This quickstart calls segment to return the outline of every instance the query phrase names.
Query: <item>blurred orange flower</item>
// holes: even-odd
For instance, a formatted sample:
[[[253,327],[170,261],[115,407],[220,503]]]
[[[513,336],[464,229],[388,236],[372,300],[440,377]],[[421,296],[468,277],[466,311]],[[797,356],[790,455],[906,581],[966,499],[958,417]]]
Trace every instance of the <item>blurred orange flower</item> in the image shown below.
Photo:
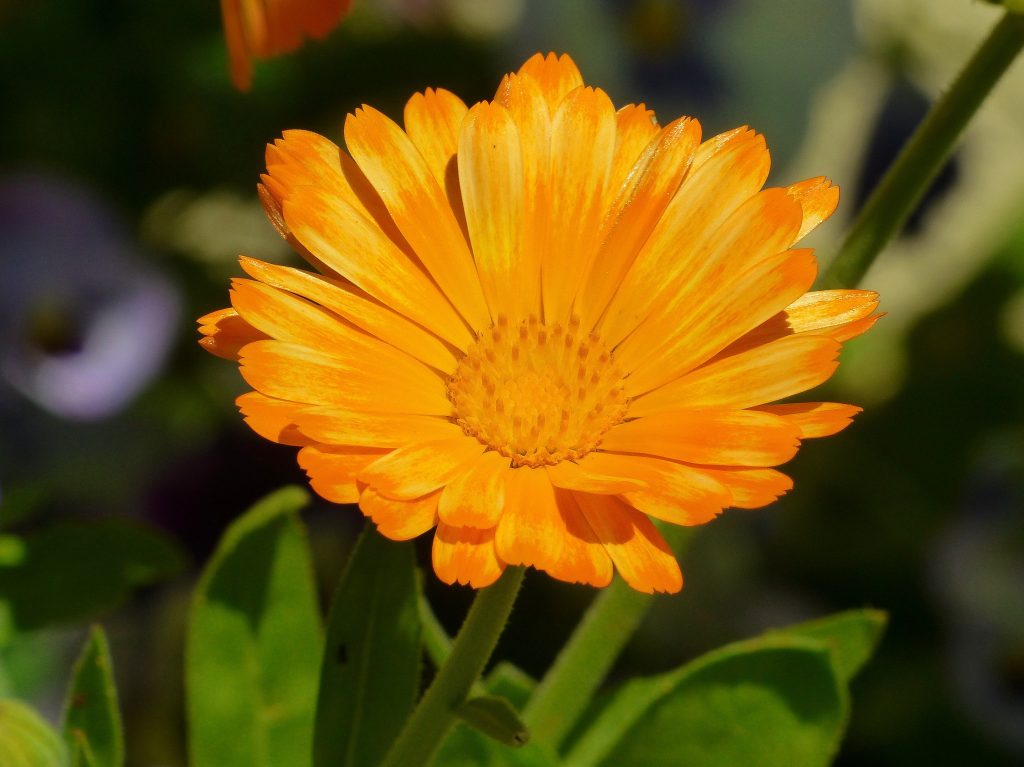
[[[297,457],[319,495],[338,503],[356,503],[390,539],[410,539],[434,529],[433,566],[441,580],[486,587],[510,564],[532,565],[561,580],[606,586],[615,569],[637,590],[675,592],[683,585],[679,565],[650,518],[678,525],[702,525],[727,507],[760,508],[791,488],[791,479],[773,468],[793,458],[801,441],[843,430],[859,407],[825,402],[767,404],[817,386],[833,374],[841,343],[867,330],[876,321],[877,294],[858,290],[808,291],[817,273],[814,253],[792,246],[834,211],[839,190],[822,177],[785,187],[762,189],[771,164],[763,137],[744,127],[702,141],[699,123],[684,117],[660,128],[643,104],[615,109],[604,91],[585,86],[570,57],[536,56],[502,81],[494,100],[469,107],[447,90],[428,90],[409,99],[402,127],[366,105],[345,121],[346,152],[318,134],[291,130],[269,148],[260,194],[272,223],[318,273],[241,258],[250,278],[234,280],[230,307],[199,319],[206,349],[241,362],[241,373],[254,390],[237,400],[249,426],[268,439],[302,448]]]
[[[252,59],[266,59],[298,49],[306,37],[320,39],[326,36],[350,10],[352,0],[221,0],[221,10],[228,50],[232,81],[238,89],[246,91],[251,87]]]

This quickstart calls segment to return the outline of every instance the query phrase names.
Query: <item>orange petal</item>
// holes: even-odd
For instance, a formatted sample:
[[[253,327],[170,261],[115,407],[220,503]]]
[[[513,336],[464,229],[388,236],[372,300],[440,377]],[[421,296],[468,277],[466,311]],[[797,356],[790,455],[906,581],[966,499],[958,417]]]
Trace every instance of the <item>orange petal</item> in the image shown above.
[[[311,440],[299,431],[296,422],[296,416],[302,405],[268,397],[257,392],[249,392],[238,397],[235,401],[244,417],[245,422],[254,432],[268,440],[282,444],[297,446],[309,445]]]
[[[268,42],[266,47],[265,56],[275,55],[296,49],[301,44],[303,37],[301,24],[297,23],[304,9],[293,0],[261,0],[267,15],[267,28]]]
[[[700,139],[700,125],[694,120],[681,118],[668,126],[651,142],[622,185],[602,225],[601,244],[584,286],[577,298],[575,309],[586,331],[592,328],[625,276],[637,254],[648,239],[658,221],[675,195],[687,172]]]
[[[198,319],[199,331],[202,337],[198,342],[205,350],[217,356],[227,359],[237,361],[241,348],[247,344],[269,338],[266,334],[259,331],[239,316],[238,312],[233,308],[225,308],[208,314]]]
[[[632,588],[645,593],[677,593],[682,587],[682,574],[674,555],[662,536],[646,516],[615,497],[575,493],[575,497],[588,522],[601,541],[621,576]]]
[[[486,448],[472,437],[461,435],[457,437],[411,444],[401,447],[367,467],[360,475],[359,479],[388,497],[404,499],[416,498],[439,489],[462,474]]]
[[[524,195],[523,203],[524,217],[520,240],[519,256],[522,271],[517,276],[517,291],[530,314],[541,315],[540,268],[550,250],[549,233],[551,228],[550,191],[550,146],[551,120],[542,92],[535,80],[512,74],[504,77],[494,100],[507,109],[517,128],[521,146]]]
[[[352,333],[335,317],[310,302],[264,284],[240,278],[233,278],[230,293],[232,305],[243,319],[262,332],[273,338],[314,348],[328,348],[344,343]],[[370,337],[363,334],[367,344],[371,342]]]
[[[315,39],[324,38],[352,8],[352,0],[331,0],[327,2],[320,0],[309,0],[305,7],[306,12],[304,20],[304,28],[309,36]]]
[[[365,105],[345,120],[345,138],[349,150],[363,172],[380,194],[393,219],[428,271],[465,319],[474,327],[486,327],[490,320],[483,294],[467,243],[444,193],[419,151],[401,128],[377,110]]]
[[[449,416],[452,411],[445,384],[438,375],[424,367],[397,365],[394,359],[368,357],[374,364],[367,364],[368,358],[349,346],[334,346],[330,354],[305,347],[269,339],[248,344],[241,352],[241,372],[246,381],[256,390],[268,396],[293,402],[316,405],[328,405],[374,413],[415,413],[429,415]]]
[[[382,495],[371,487],[365,487],[359,498],[359,505],[364,514],[373,520],[381,534],[392,540],[409,540],[429,531],[437,522],[436,510],[440,491],[419,498],[408,500],[397,500]]]
[[[521,258],[520,235],[524,220],[524,183],[521,146],[517,129],[510,114],[502,105],[484,102],[474,106],[466,118],[459,142],[458,169],[467,223],[478,273],[493,317],[503,314],[514,319],[526,318],[536,305],[532,298],[518,289],[510,290],[510,286],[516,284],[524,268]]]
[[[647,486],[638,490],[631,490],[624,493],[626,500],[645,514],[678,525],[692,525],[703,524],[716,516],[732,502],[731,494],[720,482],[689,465],[644,455],[626,455],[600,451],[588,454],[584,460],[591,469],[601,471],[612,476],[629,476],[643,480]]]
[[[267,174],[262,177],[269,194],[283,213],[284,202],[299,188],[313,186],[343,201],[376,225],[406,255],[414,258],[414,253],[399,230],[379,195],[352,159],[335,144],[319,134],[301,130],[287,130],[272,144],[267,146],[266,153]],[[300,254],[307,259],[311,255],[299,245]]]
[[[352,0],[307,0],[303,2],[295,0],[222,0],[221,6],[228,45],[233,83],[239,90],[247,91],[251,83],[251,56],[263,59],[295,50],[300,46],[306,37],[321,38],[337,25],[350,9]]]
[[[880,319],[885,315],[882,313],[836,327],[820,333],[826,334],[830,337],[839,342],[845,342],[864,333],[872,327]]]
[[[739,206],[718,231],[706,237],[704,244],[697,252],[689,273],[681,276],[657,305],[653,307],[635,332],[621,344],[617,352],[620,363],[628,368],[635,367],[666,340],[666,324],[670,328],[669,337],[682,335],[687,332],[687,325],[697,324],[709,313],[719,308],[721,304],[732,301],[734,283],[738,274],[742,274],[785,249],[797,231],[800,221],[800,207],[781,189],[766,189],[755,195]],[[785,305],[778,301],[776,308]],[[738,330],[738,334],[752,326]]]
[[[416,93],[407,102],[404,112],[405,131],[423,158],[440,188],[445,189],[449,164],[456,155],[461,127],[468,110],[464,102],[456,95],[442,88],[435,89],[429,88],[422,93]]]
[[[665,339],[664,331],[655,336],[653,325],[647,328],[645,335],[651,347],[645,352],[636,341],[631,347],[635,356],[642,356],[645,362],[637,363],[632,375],[626,379],[626,391],[631,396],[638,396],[688,372],[709,359],[739,337],[764,321],[804,292],[813,282],[817,272],[817,263],[811,250],[791,250],[764,259],[746,271],[732,277],[717,297],[715,304],[689,316],[689,321],[680,323]],[[620,365],[627,365],[624,347],[620,347],[616,354]],[[640,339],[639,331],[633,338]]]
[[[423,157],[439,185],[443,190],[457,220],[467,237],[463,197],[460,187],[456,157],[460,130],[467,111],[466,105],[454,94],[446,90],[428,88],[423,94],[417,93],[407,102],[404,114],[405,129],[411,140]]]
[[[365,467],[385,454],[381,449],[349,447],[331,449],[320,445],[304,447],[298,454],[298,464],[308,475],[312,489],[329,502],[343,504],[357,502],[361,499],[356,477]]]
[[[330,445],[353,445],[383,448],[397,448],[410,443],[450,438],[463,434],[462,429],[448,419],[433,416],[390,413],[370,413],[347,410],[343,408],[309,407],[296,414],[296,420],[301,432],[318,442]]]
[[[486,451],[465,471],[446,485],[440,499],[438,510],[440,520],[453,527],[489,529],[496,525],[505,506],[505,478],[510,460],[494,451]]]
[[[269,176],[261,173],[261,182],[257,183],[257,193],[269,221],[280,236],[291,243],[298,250],[304,250],[292,237],[284,219],[282,202],[270,189],[273,183]],[[300,253],[305,259],[306,253]]]
[[[607,344],[616,345],[661,303],[687,285],[692,292],[694,279],[712,265],[705,263],[704,251],[721,226],[724,233],[734,232],[722,226],[738,207],[757,193],[766,178],[770,162],[763,138],[751,131],[733,133],[725,142],[711,138],[698,149],[689,172],[623,279],[600,324],[601,335]],[[793,211],[794,233],[799,225],[799,207],[790,200],[789,208]],[[733,259],[730,274],[735,271],[736,263]],[[718,150],[712,151],[705,149],[709,144]]]
[[[420,326],[373,300],[364,292],[349,283],[301,270],[267,263],[243,256],[239,259],[242,267],[248,274],[266,284],[295,294],[314,302],[351,322],[357,327],[447,374],[453,373],[458,363],[451,350],[434,335]]]
[[[240,4],[242,29],[251,55],[258,58],[267,58],[270,54],[270,35],[267,25],[267,17],[265,3],[261,0],[241,0]]]
[[[575,63],[566,53],[558,57],[552,52],[544,56],[538,53],[525,62],[517,72],[520,77],[531,80],[536,84],[543,95],[549,111],[553,114],[567,94],[583,84],[583,79]]]
[[[289,228],[300,243],[333,271],[354,283],[387,306],[429,329],[462,349],[468,348],[472,337],[453,308],[428,277],[375,223],[343,200],[315,187],[298,187],[285,202],[284,209]]]
[[[869,316],[878,307],[878,294],[872,291],[856,290],[826,290],[808,292],[799,297],[787,307],[741,337],[721,352],[718,357],[730,356],[781,337],[805,333],[826,335],[838,341],[843,342],[867,330],[878,318]]]
[[[839,343],[827,337],[805,336],[791,336],[780,339],[732,356],[720,358],[642,396],[630,404],[629,415],[638,417],[681,408],[727,408],[741,409],[785,398],[807,390],[822,383],[830,377],[838,365]]]
[[[611,560],[587,522],[570,492],[553,488],[545,471],[529,468],[509,469],[506,481],[506,507],[497,528],[495,542],[498,558],[509,564],[531,565],[560,580],[604,586],[610,582],[612,574]]]
[[[575,463],[571,461],[562,461],[555,465],[546,467],[549,479],[555,487],[597,494],[616,494],[645,488],[646,484],[643,480],[626,474],[604,473],[595,469],[593,461],[587,461],[592,453]]]
[[[760,406],[755,410],[779,416],[798,427],[802,438],[816,438],[830,436],[843,430],[852,423],[852,418],[863,408],[847,404],[824,402],[807,402]]]
[[[567,96],[553,116],[551,140],[550,202],[552,227],[548,234],[550,245],[541,270],[544,319],[550,323],[568,318],[577,287],[588,272],[599,242],[601,222],[605,213],[605,191],[615,144],[616,122],[614,107],[606,94],[599,89],[579,88]]]
[[[748,410],[691,410],[660,413],[654,417],[647,417],[621,423],[609,430],[600,444],[603,450],[654,455],[695,463],[759,467],[779,465],[792,458],[799,446],[799,429],[776,415]]]
[[[232,82],[237,89],[244,92],[250,90],[252,75],[252,64],[243,26],[240,0],[221,0],[220,6],[229,58],[229,64]]]
[[[315,186],[328,190],[354,204],[359,202],[347,181],[342,170],[341,161],[342,150],[333,142],[318,133],[299,129],[291,129],[283,132],[282,136],[266,146],[265,159],[271,181],[268,190],[283,201],[299,186]]]
[[[721,484],[731,494],[732,499],[729,505],[738,508],[750,509],[759,508],[773,502],[793,488],[793,481],[786,475],[776,470],[768,468],[744,468],[693,466],[693,470]]]
[[[800,203],[802,211],[802,222],[796,240],[800,240],[822,222],[831,216],[839,203],[839,188],[833,185],[827,177],[816,177],[792,185],[786,188],[787,193]]]
[[[661,132],[654,113],[643,104],[629,104],[616,111],[616,140],[611,169],[609,175],[609,192],[613,197],[618,196],[623,185],[628,181],[641,157],[642,153],[652,140]]]
[[[452,526],[442,522],[438,523],[432,546],[432,559],[434,570],[439,579],[450,585],[456,583],[482,588],[492,584],[504,571],[505,565],[497,556],[494,541],[495,530]]]

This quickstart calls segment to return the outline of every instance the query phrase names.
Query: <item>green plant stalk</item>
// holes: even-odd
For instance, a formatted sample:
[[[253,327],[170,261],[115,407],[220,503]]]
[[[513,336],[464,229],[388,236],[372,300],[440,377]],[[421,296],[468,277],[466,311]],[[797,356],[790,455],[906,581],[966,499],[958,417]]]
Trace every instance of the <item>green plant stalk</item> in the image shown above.
[[[425,694],[421,699],[382,763],[382,767],[424,767],[430,763],[446,735],[457,720],[456,710],[466,699],[489,659],[509,617],[526,569],[522,567],[510,567],[495,584],[479,591],[455,640],[450,653]]]
[[[622,580],[617,579],[595,597],[582,620],[534,692],[523,712],[523,718],[534,740],[558,749],[583,713],[597,690],[653,604],[655,596],[635,591]],[[684,548],[693,534],[693,528],[666,526],[661,531],[677,556]]]
[[[1024,46],[1024,15],[1008,11],[997,24],[949,89],[933,107],[870,196],[852,226],[838,254],[821,280],[823,288],[853,287],[858,284],[882,249],[900,230],[949,156],[958,137],[991,90]]]
[[[427,655],[435,668],[440,669],[449,656],[452,650],[452,641],[436,616],[425,596],[421,593],[419,597],[418,610],[421,624],[423,645]]]

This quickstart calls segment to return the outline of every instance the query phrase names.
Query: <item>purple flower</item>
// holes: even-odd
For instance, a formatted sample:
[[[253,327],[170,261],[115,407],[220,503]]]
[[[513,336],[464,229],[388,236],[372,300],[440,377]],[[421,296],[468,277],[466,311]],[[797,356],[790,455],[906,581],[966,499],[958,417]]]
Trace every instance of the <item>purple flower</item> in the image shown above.
[[[160,371],[170,348],[180,307],[174,287],[145,263],[137,245],[96,195],[69,182],[39,175],[0,176],[0,377],[23,395],[59,417],[86,420],[100,419],[118,412]]]

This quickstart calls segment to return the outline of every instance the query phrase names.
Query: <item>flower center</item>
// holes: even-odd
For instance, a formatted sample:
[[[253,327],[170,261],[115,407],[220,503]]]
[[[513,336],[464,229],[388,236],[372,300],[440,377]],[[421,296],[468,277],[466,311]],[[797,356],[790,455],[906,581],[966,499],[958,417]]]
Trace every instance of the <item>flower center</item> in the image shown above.
[[[611,353],[596,334],[579,335],[579,319],[575,316],[566,324],[544,325],[534,315],[516,325],[500,314],[495,325],[480,333],[448,381],[448,394],[456,413],[455,419],[465,432],[494,450],[510,458],[513,466],[553,465],[567,459],[577,459],[595,449],[608,429],[622,420],[628,407],[621,374]]]

